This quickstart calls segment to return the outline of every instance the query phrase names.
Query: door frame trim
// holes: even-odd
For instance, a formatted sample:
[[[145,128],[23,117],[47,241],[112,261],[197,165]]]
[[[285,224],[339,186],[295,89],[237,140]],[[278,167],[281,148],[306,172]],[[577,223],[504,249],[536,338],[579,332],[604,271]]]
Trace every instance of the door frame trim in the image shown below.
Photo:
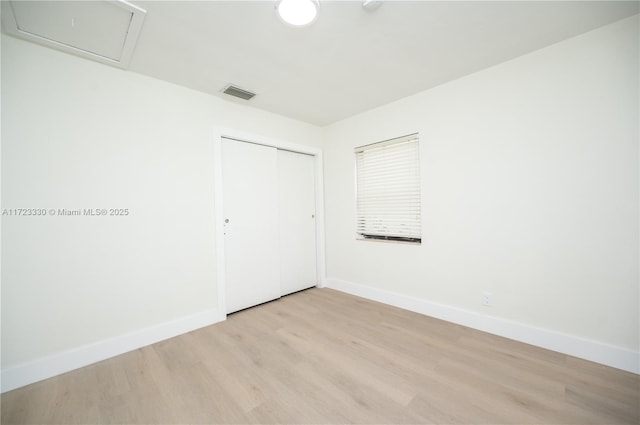
[[[325,259],[324,220],[323,161],[321,148],[270,138],[233,129],[218,127],[214,129],[213,146],[214,196],[214,234],[216,258],[217,308],[220,319],[225,320],[227,315],[226,293],[225,253],[224,230],[224,222],[222,164],[222,139],[226,138],[244,142],[257,144],[314,156],[315,162],[315,189],[316,211],[316,263],[318,283],[316,287],[323,287],[326,279]]]

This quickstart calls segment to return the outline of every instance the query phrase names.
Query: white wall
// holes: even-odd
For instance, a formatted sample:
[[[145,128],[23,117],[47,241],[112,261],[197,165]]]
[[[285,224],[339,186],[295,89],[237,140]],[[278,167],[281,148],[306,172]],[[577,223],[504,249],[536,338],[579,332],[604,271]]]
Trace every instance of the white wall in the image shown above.
[[[461,322],[482,328],[487,315],[525,330],[549,330],[548,336],[562,336],[587,341],[625,355],[637,370],[639,343],[639,160],[638,20],[636,16],[332,125],[326,129],[325,174],[327,273],[330,285],[385,300],[397,295],[447,312],[449,318],[466,317]],[[420,133],[423,201],[423,244],[418,246],[355,240],[354,147],[415,132]],[[480,305],[483,291],[493,293],[493,307]]]
[[[489,317],[638,353],[638,244],[638,21],[635,17],[321,129],[159,81],[2,36],[2,208],[130,208],[129,217],[2,217],[2,389],[57,372],[166,334],[169,328],[177,333],[219,317],[216,306],[213,127],[226,127],[290,142],[321,146],[324,138],[328,276],[336,286],[365,288],[365,293],[391,294],[439,306],[472,319]],[[421,134],[423,194],[423,245],[414,246],[354,240],[353,147],[417,131]],[[494,307],[480,306],[483,291],[493,292]]]
[[[2,208],[74,209],[79,208],[129,208],[128,217],[2,217],[2,367],[4,380],[17,379],[37,366],[48,367],[47,359],[56,358],[69,365],[87,356],[58,357],[62,352],[111,350],[114,354],[119,349],[99,344],[130,335],[129,346],[145,339],[141,332],[151,329],[159,336],[158,326],[169,323],[177,333],[220,317],[216,309],[213,142],[215,126],[236,129],[278,140],[320,147],[323,135],[317,127],[216,98],[161,81],[95,63],[9,37],[2,36]]]

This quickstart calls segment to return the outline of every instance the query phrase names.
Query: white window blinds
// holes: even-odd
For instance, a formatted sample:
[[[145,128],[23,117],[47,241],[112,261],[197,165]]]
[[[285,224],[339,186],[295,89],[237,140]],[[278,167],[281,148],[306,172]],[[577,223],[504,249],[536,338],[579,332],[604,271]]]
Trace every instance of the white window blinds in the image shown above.
[[[421,204],[419,162],[419,146],[418,133],[382,142],[355,148],[357,183],[357,215],[356,232],[361,238],[421,242]]]

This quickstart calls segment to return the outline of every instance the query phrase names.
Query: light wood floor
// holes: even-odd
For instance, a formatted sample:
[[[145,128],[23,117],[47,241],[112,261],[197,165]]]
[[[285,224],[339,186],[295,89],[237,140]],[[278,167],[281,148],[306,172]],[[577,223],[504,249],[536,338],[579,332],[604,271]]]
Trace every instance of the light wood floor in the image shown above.
[[[261,423],[492,424],[640,424],[640,377],[631,374],[334,291],[314,288],[230,316],[223,322],[1,395],[2,424],[57,423],[81,424],[98,423]]]

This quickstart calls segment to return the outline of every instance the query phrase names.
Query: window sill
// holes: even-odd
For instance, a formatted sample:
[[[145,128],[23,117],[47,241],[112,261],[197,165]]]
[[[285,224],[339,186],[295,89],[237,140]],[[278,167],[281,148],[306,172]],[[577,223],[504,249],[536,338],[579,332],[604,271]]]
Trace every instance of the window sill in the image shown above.
[[[420,241],[414,241],[394,240],[384,239],[372,238],[356,237],[356,241],[371,242],[376,242],[390,244],[395,244],[406,245],[419,246],[423,243]]]

